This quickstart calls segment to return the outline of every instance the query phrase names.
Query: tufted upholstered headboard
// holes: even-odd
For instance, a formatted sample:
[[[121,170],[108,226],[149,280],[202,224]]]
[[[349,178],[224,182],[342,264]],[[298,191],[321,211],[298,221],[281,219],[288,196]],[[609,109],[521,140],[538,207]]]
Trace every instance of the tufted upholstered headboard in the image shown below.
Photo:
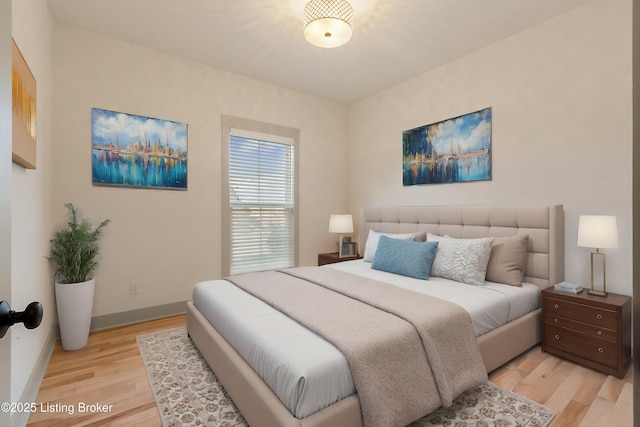
[[[410,206],[388,207],[363,207],[360,212],[359,231],[360,253],[364,253],[365,246],[369,230],[391,233],[403,233],[424,231],[430,233],[461,238],[496,237],[523,234],[529,235],[529,246],[524,281],[535,284],[543,289],[564,280],[564,213],[562,204],[548,206]]]

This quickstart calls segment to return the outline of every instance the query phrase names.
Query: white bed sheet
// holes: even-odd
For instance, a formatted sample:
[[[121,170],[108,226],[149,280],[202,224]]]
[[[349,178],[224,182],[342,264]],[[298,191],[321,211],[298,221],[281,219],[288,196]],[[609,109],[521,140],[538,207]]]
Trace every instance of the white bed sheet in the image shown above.
[[[193,304],[256,372],[294,416],[301,419],[355,393],[355,389],[348,364],[343,354],[333,345],[287,316],[229,282],[221,280],[196,283],[193,295]]]
[[[458,304],[470,313],[476,336],[480,336],[521,316],[539,307],[539,288],[535,285],[524,282],[522,288],[498,283],[488,282],[481,286],[476,286],[438,277],[431,276],[427,281],[377,270],[371,268],[371,263],[360,260],[329,264],[327,267],[367,277]]]
[[[354,393],[355,389],[346,359],[336,347],[290,318],[223,279],[196,283],[193,295],[194,304],[266,383],[296,418],[304,418]],[[425,281],[371,269],[371,264],[358,260],[328,265],[323,268],[333,268],[361,275],[457,303],[470,313],[476,335],[480,335],[537,308],[539,304],[539,289],[534,285],[526,284],[522,288],[486,282],[485,286],[473,286],[435,277]]]

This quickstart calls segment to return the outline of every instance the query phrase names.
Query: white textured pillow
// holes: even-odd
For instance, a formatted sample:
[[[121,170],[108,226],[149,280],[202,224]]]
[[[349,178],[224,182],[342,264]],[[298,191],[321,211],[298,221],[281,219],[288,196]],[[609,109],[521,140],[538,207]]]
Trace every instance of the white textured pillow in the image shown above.
[[[436,256],[431,269],[431,275],[442,277],[461,282],[473,285],[480,285],[484,284],[488,262],[490,257],[494,238],[462,239],[440,236],[429,233],[427,237],[427,241],[439,241]]]
[[[404,240],[414,240],[414,233],[398,234],[384,233],[380,233],[370,229],[369,232],[364,252],[363,261],[369,262],[373,262],[373,261],[379,241],[381,235],[383,235],[392,238]]]

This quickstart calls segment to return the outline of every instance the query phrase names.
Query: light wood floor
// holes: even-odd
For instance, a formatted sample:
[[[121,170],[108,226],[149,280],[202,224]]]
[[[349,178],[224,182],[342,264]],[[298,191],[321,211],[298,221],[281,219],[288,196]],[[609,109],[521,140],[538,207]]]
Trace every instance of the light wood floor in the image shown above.
[[[490,374],[489,380],[500,386],[555,410],[558,413],[549,427],[577,426],[582,427],[600,426],[633,427],[633,400],[632,367],[630,367],[623,379],[606,375],[542,352],[538,345],[528,352]]]
[[[177,316],[93,333],[86,348],[72,352],[65,352],[57,342],[36,401],[38,411],[31,415],[28,426],[161,426],[160,420],[136,341],[136,335],[186,324],[185,316]],[[550,427],[572,426],[581,427],[609,425],[619,427],[632,426],[632,377],[631,368],[622,380],[593,371],[541,352],[540,347],[536,347],[490,375],[490,380],[496,384],[554,409],[557,415]],[[108,405],[106,413],[78,413],[78,403]],[[73,416],[66,411],[70,406],[75,409]]]

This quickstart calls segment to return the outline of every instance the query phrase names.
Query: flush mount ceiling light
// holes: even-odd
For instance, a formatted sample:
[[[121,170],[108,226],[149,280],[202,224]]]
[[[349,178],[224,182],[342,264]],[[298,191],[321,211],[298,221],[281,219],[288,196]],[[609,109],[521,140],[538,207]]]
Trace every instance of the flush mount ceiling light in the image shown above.
[[[304,30],[305,38],[313,45],[326,48],[338,47],[348,42],[352,35],[353,9],[347,0],[311,0],[306,5],[304,9]]]

